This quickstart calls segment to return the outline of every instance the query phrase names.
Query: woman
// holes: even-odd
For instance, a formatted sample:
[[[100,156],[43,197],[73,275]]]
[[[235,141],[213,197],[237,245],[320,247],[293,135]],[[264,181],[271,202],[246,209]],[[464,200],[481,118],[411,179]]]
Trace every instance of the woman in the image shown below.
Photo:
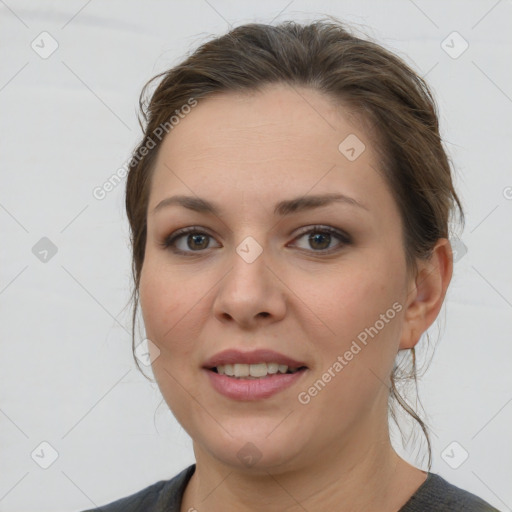
[[[155,78],[163,78],[146,106],[140,101],[146,124],[144,136],[133,155],[127,181],[126,207],[132,233],[135,314],[140,301],[154,374],[167,405],[193,440],[196,463],[174,477],[100,508],[105,511],[356,511],[405,512],[435,510],[496,511],[479,497],[454,486],[436,474],[416,468],[397,455],[390,442],[388,416],[394,399],[410,413],[428,436],[424,424],[401,397],[396,386],[401,370],[396,358],[409,350],[414,368],[415,346],[439,314],[452,274],[453,257],[448,239],[448,221],[457,206],[464,221],[461,205],[453,186],[450,166],[440,138],[435,104],[427,85],[404,62],[376,44],[356,37],[335,21],[302,25],[290,22],[276,26],[249,24],[207,43],[179,65]]]

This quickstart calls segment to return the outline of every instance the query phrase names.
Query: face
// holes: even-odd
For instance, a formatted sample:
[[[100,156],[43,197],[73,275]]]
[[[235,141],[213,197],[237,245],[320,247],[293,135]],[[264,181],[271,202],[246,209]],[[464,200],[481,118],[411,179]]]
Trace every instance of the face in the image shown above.
[[[366,442],[387,427],[387,385],[399,345],[407,297],[407,281],[399,211],[380,172],[377,151],[356,117],[321,93],[306,88],[294,89],[284,85],[273,85],[255,94],[227,93],[209,97],[199,103],[167,136],[159,151],[149,197],[146,250],[140,281],[140,300],[147,337],[152,343],[153,371],[161,391],[174,415],[193,440],[196,453],[230,466],[244,467],[240,454],[252,450],[260,457],[259,467],[281,469],[303,466],[332,457],[349,444]],[[224,396],[212,386],[210,371],[202,367],[216,353],[232,348],[247,352],[257,349],[270,349],[302,362],[308,367],[286,388],[266,398],[243,399]],[[155,209],[164,199],[179,195],[203,199],[215,207],[214,213],[174,202]],[[336,194],[350,199],[291,204],[275,208],[280,202]],[[192,231],[184,234],[177,231],[192,227]]]

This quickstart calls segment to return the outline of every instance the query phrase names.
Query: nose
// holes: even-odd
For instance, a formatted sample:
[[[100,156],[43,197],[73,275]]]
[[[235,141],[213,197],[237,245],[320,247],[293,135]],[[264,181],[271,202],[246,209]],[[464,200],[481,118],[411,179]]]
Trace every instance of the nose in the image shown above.
[[[280,320],[286,315],[286,287],[276,271],[270,267],[271,263],[266,250],[262,251],[257,258],[252,261],[234,250],[230,262],[231,268],[220,282],[213,306],[213,313],[218,320],[224,323],[235,323],[246,329],[251,329],[267,323],[272,323]]]

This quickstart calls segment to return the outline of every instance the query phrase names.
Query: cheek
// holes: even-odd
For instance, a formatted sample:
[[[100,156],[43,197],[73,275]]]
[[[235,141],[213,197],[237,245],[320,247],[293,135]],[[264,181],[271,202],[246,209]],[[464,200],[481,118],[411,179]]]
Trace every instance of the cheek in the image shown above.
[[[158,349],[158,357],[153,359],[152,370],[163,397],[174,416],[187,432],[195,436],[200,436],[195,424],[190,418],[200,414],[198,410],[191,411],[190,395],[198,396],[196,374],[191,370],[195,365],[197,346],[193,339],[197,339],[195,331],[197,327],[194,323],[194,317],[202,303],[197,304],[199,290],[179,273],[166,271],[163,265],[157,264],[149,257],[144,264],[140,280],[139,295],[146,335]],[[196,366],[199,372],[199,360]]]
[[[381,312],[391,306],[390,301],[391,296],[390,289],[383,280],[382,275],[373,274],[366,268],[357,269],[352,267],[349,272],[343,273],[336,279],[331,281],[328,287],[330,291],[329,296],[322,299],[319,295],[315,298],[316,304],[324,304],[324,309],[333,325],[335,332],[344,339],[353,336],[375,321]]]
[[[369,273],[353,274],[351,278],[339,279],[335,286],[332,282],[328,301],[324,296],[323,309],[325,322],[334,333],[317,339],[322,356],[317,371],[308,384],[318,389],[323,389],[323,384],[315,384],[320,380],[325,383],[326,392],[321,391],[315,399],[318,408],[325,410],[325,422],[336,425],[339,420],[340,411],[345,411],[346,421],[371,410],[375,403],[386,400],[386,383],[389,378],[397,351],[401,321],[400,302],[397,297],[396,286],[389,281],[390,277],[383,271],[380,277]]]
[[[200,271],[188,272],[178,267],[171,268],[164,256],[150,252],[142,268],[139,289],[140,304],[147,337],[160,349],[160,356],[157,360],[157,366],[164,364],[167,368],[180,373],[184,370],[183,361],[195,363],[198,357],[198,345],[201,338],[201,330],[203,322],[199,321],[208,315],[212,297],[210,293],[213,283],[208,280],[208,276]]]
[[[176,314],[179,304],[178,300],[173,300],[175,287],[167,280],[159,278],[159,273],[152,267],[151,262],[145,262],[141,274],[139,289],[140,304],[147,334],[158,339],[161,337],[164,324],[172,320]]]
[[[358,361],[366,368],[370,367],[382,375],[395,358],[398,347],[403,301],[400,291],[401,278],[389,263],[387,268],[381,265],[372,270],[366,267],[358,271],[353,271],[348,275],[342,275],[329,286],[328,296],[314,298],[317,304],[322,303],[325,322],[335,334],[327,344],[327,352],[331,360],[351,349],[358,352],[351,361]],[[362,347],[359,352],[357,346]]]
[[[147,337],[163,350],[169,350],[170,346],[169,340],[178,340],[181,325],[187,322],[187,315],[197,298],[197,292],[191,291],[181,280],[176,272],[171,273],[156,264],[149,258],[144,264],[141,274],[139,290],[140,303]]]

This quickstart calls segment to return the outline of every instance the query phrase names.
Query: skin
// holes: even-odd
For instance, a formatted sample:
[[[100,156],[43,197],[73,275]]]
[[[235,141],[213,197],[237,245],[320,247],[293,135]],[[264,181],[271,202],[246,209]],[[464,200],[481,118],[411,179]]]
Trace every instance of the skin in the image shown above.
[[[394,451],[389,440],[387,409],[389,379],[398,350],[411,349],[439,314],[452,273],[452,254],[448,240],[440,238],[429,261],[420,261],[418,275],[407,275],[399,210],[378,168],[379,155],[369,135],[355,117],[319,91],[274,84],[255,94],[224,93],[205,98],[166,136],[159,151],[149,197],[147,245],[140,283],[140,299],[147,336],[152,342],[153,372],[168,406],[193,441],[197,467],[185,491],[181,510],[236,511],[397,511],[426,479],[426,473],[402,460]],[[226,348],[252,349],[270,348],[306,363],[309,369],[297,384],[269,398],[257,401],[236,401],[220,395],[211,386],[202,365],[209,357]],[[298,402],[297,394],[308,389],[351,345],[361,331],[374,324],[396,301],[403,307],[306,406]],[[367,209],[336,203],[282,217],[274,216],[274,205],[280,200],[338,191],[363,203]],[[176,204],[152,213],[159,201],[176,194],[198,196],[217,203],[223,210],[217,215],[195,212]],[[211,237],[197,240],[184,236],[175,244],[192,255],[178,255],[160,245],[172,232],[188,226],[198,226]],[[350,235],[353,243],[345,244],[333,235],[314,244],[298,229],[318,224],[336,228]],[[367,147],[355,161],[349,161],[337,148],[349,134],[355,134]],[[264,251],[250,264],[235,251],[248,235],[254,238]],[[236,454],[248,442],[254,443],[261,456],[256,464],[247,468]]]

